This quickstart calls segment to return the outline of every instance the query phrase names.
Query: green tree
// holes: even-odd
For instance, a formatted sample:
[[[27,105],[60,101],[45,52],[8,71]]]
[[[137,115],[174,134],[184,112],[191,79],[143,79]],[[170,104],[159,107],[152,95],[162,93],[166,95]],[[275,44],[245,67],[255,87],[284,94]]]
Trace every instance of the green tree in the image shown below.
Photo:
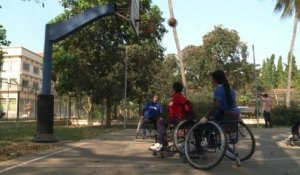
[[[220,69],[225,70],[229,78],[233,83],[234,88],[238,88],[245,87],[247,83],[253,82],[253,71],[255,71],[248,66],[250,66],[247,62],[248,53],[246,44],[241,41],[237,31],[228,29],[221,26],[215,26],[214,30],[203,36],[203,50],[204,48],[206,62],[214,66],[213,69]]]
[[[300,18],[300,10],[299,12],[300,6],[300,1],[298,0],[277,0],[274,11],[277,12],[282,12],[281,19],[292,16],[294,13],[294,23],[292,36],[289,53],[290,53],[289,58],[290,56],[289,63],[288,73],[287,86],[286,105],[288,107],[290,107],[290,96],[292,84],[292,66],[293,66],[291,57],[293,56],[294,47],[296,38],[297,29],[297,25]]]
[[[6,31],[2,25],[0,23],[0,70],[2,70],[3,58],[3,54],[4,54],[1,48],[3,46],[9,46],[10,44],[10,40],[9,42],[6,38]]]
[[[276,78],[277,76],[277,86],[275,87],[280,88],[285,88],[286,86],[286,77],[287,77],[284,70],[282,61],[282,57],[280,56],[277,63]]]
[[[293,81],[294,87],[298,92],[300,89],[300,70],[297,70],[295,76],[294,83]]]
[[[206,54],[205,49],[204,51],[203,46],[194,46],[190,45],[190,46],[185,47],[182,52],[182,54],[186,69],[186,74],[189,87],[192,89],[200,88],[203,89],[207,87],[211,87],[209,79],[210,79],[209,74],[215,69],[215,65],[211,62],[212,60],[207,57]],[[204,80],[209,80],[207,81],[202,81]]]
[[[149,81],[155,76],[156,65],[163,60],[162,57],[163,50],[160,44],[163,35],[166,31],[162,24],[161,12],[157,6],[152,6],[150,0],[141,1],[142,8],[140,15],[141,29],[144,29],[147,23],[153,23],[155,27],[155,31],[150,35],[146,33],[141,33],[139,38],[134,36],[134,32],[129,22],[116,16],[109,16],[95,22],[79,31],[73,35],[58,43],[58,47],[76,57],[72,59],[78,58],[78,67],[69,67],[76,70],[71,70],[68,72],[79,71],[84,80],[79,77],[73,77],[81,84],[74,84],[86,97],[89,105],[88,110],[88,119],[91,120],[91,112],[93,108],[93,104],[105,104],[106,108],[106,125],[110,126],[111,113],[117,110],[113,110],[114,104],[118,104],[124,97],[124,80],[125,66],[124,62],[126,57],[128,65],[128,99],[132,100],[141,98],[142,95],[147,94],[150,88],[149,84],[153,81]],[[65,20],[72,16],[80,13],[91,7],[110,2],[117,2],[117,6],[120,5],[129,9],[129,4],[124,1],[118,4],[118,1],[92,0],[75,1],[71,0],[62,0],[61,3],[65,9],[64,13],[58,16],[54,21],[57,22]],[[64,88],[62,85],[60,88]]]
[[[47,0],[21,0],[24,1],[33,1],[42,5],[43,8],[45,5],[45,1]]]
[[[263,61],[262,69],[261,82],[261,86],[264,87],[264,90],[269,90],[274,88],[275,86],[276,88],[276,67],[274,63],[275,59],[275,55],[273,53],[270,58],[265,58],[267,59]]]
[[[155,77],[154,80],[153,87],[154,93],[157,93],[161,98],[161,102],[164,104],[168,103],[172,94],[172,86],[173,82],[177,81],[181,81],[180,70],[179,70],[177,58],[175,54],[168,54],[162,63],[158,65],[158,72]],[[166,112],[166,109],[163,110]]]
[[[286,75],[287,75],[289,70],[290,64],[292,64],[291,69],[292,67],[291,77],[291,81],[293,85],[291,88],[295,87],[293,83],[295,82],[296,78],[296,77],[298,70],[296,63],[296,59],[295,56],[290,57],[290,55],[288,55],[288,63],[286,67]],[[292,61],[289,60],[292,59]]]

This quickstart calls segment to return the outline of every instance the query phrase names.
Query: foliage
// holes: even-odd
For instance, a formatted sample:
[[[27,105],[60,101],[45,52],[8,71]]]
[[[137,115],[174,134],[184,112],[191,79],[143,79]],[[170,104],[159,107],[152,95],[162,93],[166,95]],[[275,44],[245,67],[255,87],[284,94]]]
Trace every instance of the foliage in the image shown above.
[[[128,63],[127,72],[127,96],[129,100],[134,100],[138,103],[142,102],[146,95],[152,91],[153,80],[157,72],[158,65],[163,61],[163,49],[160,42],[166,30],[162,24],[161,12],[157,6],[152,6],[150,0],[143,0],[141,3],[142,9],[140,13],[140,25],[142,30],[147,23],[154,24],[156,28],[155,32],[150,35],[142,32],[137,39],[132,28],[129,22],[117,16],[108,16],[102,19],[98,20],[57,44],[55,48],[54,66],[53,73],[56,77],[55,89],[62,95],[74,94],[74,96],[85,96],[90,105],[88,112],[93,108],[93,104],[106,104],[107,127],[110,125],[110,116],[112,112],[112,108],[114,104],[119,104],[124,97],[125,77],[125,63]],[[66,0],[60,2],[65,9],[64,13],[51,22],[55,23],[66,20],[92,7],[107,3],[116,3],[118,5],[129,9],[129,4],[123,1],[107,0],[84,0],[80,1]]]
[[[300,2],[297,0],[277,0],[274,10],[276,12],[282,12],[281,17],[282,18],[291,17],[295,12],[295,14],[300,21]]]
[[[1,49],[2,46],[8,46],[10,45],[10,41],[6,40],[6,31],[2,25],[0,23],[0,67],[2,70],[3,59],[2,61],[3,57],[3,53],[4,54],[2,50]]]
[[[296,40],[297,26],[300,19],[300,10],[299,12],[300,6],[300,1],[298,0],[277,0],[274,11],[277,12],[282,12],[281,18],[284,19],[282,18],[290,17],[294,15],[294,23],[293,27],[292,36],[289,53],[289,63],[288,72],[286,98],[286,103],[287,107],[290,107],[290,96],[292,85],[292,76],[293,64],[293,60],[292,60],[295,42]]]
[[[253,78],[254,66],[248,63],[246,59],[248,55],[247,48],[246,44],[241,41],[237,31],[228,29],[221,26],[215,26],[213,31],[209,32],[203,36],[203,46],[188,46],[183,49],[183,57],[186,63],[187,79],[192,88],[209,89],[211,88],[211,80],[210,73],[217,69],[221,69],[226,71],[227,75],[231,82],[233,87],[237,89],[253,89],[248,85],[253,82]]]
[[[266,59],[266,62],[265,60],[263,61],[262,72],[262,76],[260,77],[262,81],[261,87],[262,85],[263,89],[270,90],[277,86],[275,85],[277,84],[275,80],[276,68],[274,63],[275,59],[275,55],[273,54],[272,53],[271,57]]]
[[[21,0],[24,1],[34,1],[34,2],[42,5],[42,7],[45,7],[45,1],[47,0]]]
[[[280,55],[278,60],[276,72],[277,82],[276,81],[277,86],[275,87],[280,88],[285,88],[286,86],[287,73],[285,72],[283,68],[282,58]]]
[[[295,104],[294,105],[292,102],[290,107],[287,107],[284,105],[277,106],[272,109],[272,122],[275,124],[273,125],[286,126],[290,126],[297,121],[300,121],[300,107]]]
[[[152,84],[152,94],[158,94],[162,102],[166,102],[167,103],[170,101],[172,93],[172,86],[173,82],[178,81],[180,81],[180,73],[176,58],[174,54],[168,54],[162,63],[157,65],[157,73],[154,78]]]
[[[256,99],[253,93],[249,93],[249,92],[245,94],[240,94],[237,100],[237,102],[239,105],[246,106],[254,106],[255,102],[255,98]]]
[[[289,59],[291,57],[287,56],[288,60],[287,64],[283,63],[282,62],[282,58],[280,55],[277,62],[277,65],[275,65],[276,56],[273,53],[270,58],[265,58],[267,59],[263,60],[263,64],[261,70],[261,76],[259,77],[259,81],[260,81],[259,85],[264,91],[268,91],[274,88],[283,88],[285,89],[287,85],[287,81],[289,65],[290,62]],[[295,55],[292,58],[292,72],[291,72],[293,83],[293,88],[299,90],[300,88],[300,81],[298,77],[300,76],[299,71],[297,67]]]

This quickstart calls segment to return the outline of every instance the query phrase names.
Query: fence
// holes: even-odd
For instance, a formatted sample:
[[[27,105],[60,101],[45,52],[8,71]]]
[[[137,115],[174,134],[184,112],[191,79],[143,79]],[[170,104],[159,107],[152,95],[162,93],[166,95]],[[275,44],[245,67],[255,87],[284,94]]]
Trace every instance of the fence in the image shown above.
[[[40,91],[37,87],[22,86],[15,82],[3,82],[3,80],[0,84],[0,113],[5,114],[0,116],[3,120],[33,119],[37,119],[37,97]],[[81,111],[78,109],[74,106],[69,105],[73,103],[67,99],[55,98],[54,105],[54,118],[66,118],[71,116],[77,111]]]

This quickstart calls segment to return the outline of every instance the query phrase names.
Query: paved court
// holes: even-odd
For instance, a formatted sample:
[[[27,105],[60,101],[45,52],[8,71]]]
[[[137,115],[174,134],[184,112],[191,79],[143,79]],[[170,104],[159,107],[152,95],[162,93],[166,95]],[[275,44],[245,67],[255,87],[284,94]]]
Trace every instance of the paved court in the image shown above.
[[[100,175],[117,175],[121,174],[136,175],[182,175],[191,175],[195,174],[200,175],[245,175],[300,175],[300,148],[286,146],[283,140],[289,133],[289,128],[275,128],[271,129],[257,128],[252,128],[256,139],[256,150],[252,158],[244,162],[241,167],[236,167],[235,162],[225,158],[213,169],[206,171],[199,170],[192,168],[189,164],[185,163],[176,155],[162,159],[158,157],[154,157],[147,148],[152,144],[152,140],[135,139],[135,134],[133,129],[122,130],[118,132],[111,133],[93,140],[89,140],[73,143],[65,143],[60,149],[43,152],[13,160],[0,163],[0,175],[67,175],[71,174]]]

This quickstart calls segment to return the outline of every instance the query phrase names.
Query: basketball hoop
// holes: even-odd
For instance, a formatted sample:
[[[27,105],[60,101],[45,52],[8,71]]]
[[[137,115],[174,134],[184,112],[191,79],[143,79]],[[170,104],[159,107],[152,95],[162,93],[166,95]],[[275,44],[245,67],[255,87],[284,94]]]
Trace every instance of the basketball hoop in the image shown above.
[[[146,36],[151,36],[154,32],[155,34],[156,28],[156,27],[154,23],[149,23],[145,25],[144,32]]]

